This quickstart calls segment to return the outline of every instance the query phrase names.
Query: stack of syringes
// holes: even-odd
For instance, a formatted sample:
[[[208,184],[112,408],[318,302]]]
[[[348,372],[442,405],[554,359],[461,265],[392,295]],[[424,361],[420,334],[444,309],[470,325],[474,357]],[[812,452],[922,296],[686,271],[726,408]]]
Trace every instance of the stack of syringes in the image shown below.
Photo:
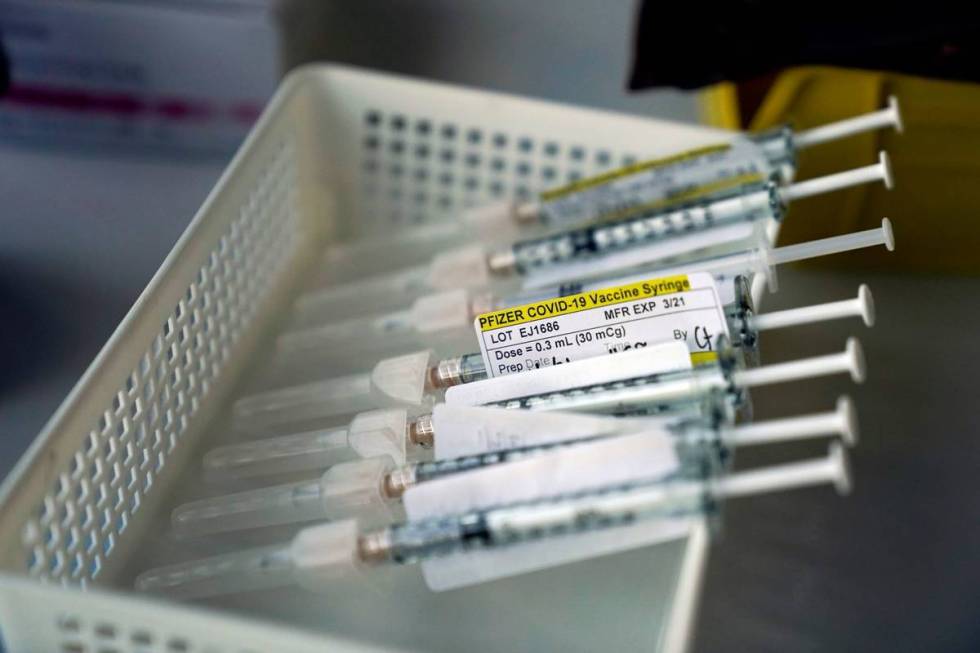
[[[755,310],[764,289],[777,290],[776,269],[780,264],[895,242],[887,218],[878,228],[777,248],[778,226],[795,200],[860,184],[892,182],[887,155],[864,167],[805,181],[794,180],[797,150],[865,131],[902,126],[893,98],[884,110],[805,132],[786,128],[626,167],[542,192],[535,201],[496,203],[467,210],[458,223],[424,228],[395,240],[361,241],[332,247],[323,257],[314,287],[299,297],[264,374],[272,389],[236,398],[230,420],[236,433],[249,439],[210,449],[202,461],[208,483],[244,485],[175,507],[171,528],[180,540],[288,528],[292,538],[148,570],[136,579],[139,590],[193,598],[295,585],[322,592],[339,578],[390,565],[419,565],[430,590],[453,589],[676,539],[730,498],[831,482],[843,493],[850,485],[842,444],[834,442],[827,457],[756,469],[731,471],[736,449],[798,439],[832,437],[851,447],[858,439],[854,405],[843,396],[829,412],[753,422],[748,394],[752,388],[841,373],[863,382],[865,371],[860,345],[851,337],[840,352],[776,364],[760,363],[760,341],[765,331],[847,317],[874,324],[872,293],[862,284],[852,298],[767,313]]]

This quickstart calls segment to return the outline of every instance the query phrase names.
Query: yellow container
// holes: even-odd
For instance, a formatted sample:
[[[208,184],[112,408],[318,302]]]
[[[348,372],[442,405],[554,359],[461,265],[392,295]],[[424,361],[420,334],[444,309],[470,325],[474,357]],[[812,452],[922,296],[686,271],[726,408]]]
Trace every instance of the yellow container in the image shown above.
[[[879,109],[890,95],[898,96],[905,126],[903,135],[889,130],[871,132],[800,152],[798,177],[804,179],[875,162],[877,150],[886,149],[892,158],[896,187],[891,192],[878,185],[868,185],[795,202],[781,234],[781,245],[877,226],[884,215],[893,220],[899,246],[895,253],[870,252],[830,257],[819,264],[910,269],[935,272],[977,273],[980,269],[980,260],[976,248],[980,235],[980,86],[884,73],[818,67],[790,69],[780,74],[751,122],[751,131],[761,130],[788,122],[799,130]],[[723,109],[717,104],[734,101],[734,95],[715,90],[705,97],[706,118],[737,115],[737,108]]]

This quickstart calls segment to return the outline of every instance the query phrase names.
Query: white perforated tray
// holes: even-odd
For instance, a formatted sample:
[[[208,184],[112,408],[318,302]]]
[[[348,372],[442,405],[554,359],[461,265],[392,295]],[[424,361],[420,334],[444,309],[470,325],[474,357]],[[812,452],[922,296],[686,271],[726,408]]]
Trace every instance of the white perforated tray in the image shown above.
[[[221,434],[226,405],[312,267],[323,244],[341,236],[388,231],[424,221],[451,219],[460,207],[495,197],[527,196],[539,189],[632,160],[725,139],[725,133],[335,67],[307,67],[290,75],[194,220],[126,318],[0,490],[0,641],[11,651],[206,651],[367,650],[371,647],[429,650],[640,649],[682,650],[687,639],[707,542],[701,525],[688,540],[445,594],[428,593],[414,569],[402,569],[383,577],[383,585],[339,586],[337,595],[317,596],[293,590],[258,594],[206,606],[245,613],[248,619],[195,605],[178,606],[136,596],[129,590],[135,573],[167,556],[189,555],[160,536],[173,502],[195,482],[202,443]]]

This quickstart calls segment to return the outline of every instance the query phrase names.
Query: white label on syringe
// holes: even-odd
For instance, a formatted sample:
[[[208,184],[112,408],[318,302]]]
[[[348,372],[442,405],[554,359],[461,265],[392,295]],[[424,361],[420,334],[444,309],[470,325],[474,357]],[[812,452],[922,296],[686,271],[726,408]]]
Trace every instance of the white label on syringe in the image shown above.
[[[541,220],[551,226],[567,226],[592,221],[623,219],[641,212],[654,211],[727,191],[742,185],[764,181],[770,175],[771,167],[761,148],[749,139],[737,138],[731,142],[692,150],[664,158],[642,161],[586,178],[543,192],[539,198]]]
[[[409,489],[402,499],[409,520],[423,520],[499,506],[588,491],[638,480],[667,476],[677,472],[680,463],[671,437],[664,431],[656,429],[558,449],[504,465],[496,465],[419,484]],[[624,521],[617,528],[594,530],[482,549],[428,559],[421,564],[429,588],[438,591],[455,588],[637,547],[679,536],[688,525],[666,515],[661,518]]]
[[[637,432],[642,430],[667,429],[681,418],[674,414],[667,416],[650,416],[634,419],[560,412],[539,412],[477,406],[438,404],[433,408],[433,423],[436,433],[433,459],[442,460],[482,454],[487,452],[517,449]],[[684,417],[693,418],[699,414],[691,407]]]
[[[729,334],[724,313],[712,275],[705,272],[654,279],[600,290],[594,290],[482,314],[475,319],[474,324],[488,376],[496,377],[672,341],[682,341],[686,343],[695,362],[714,359],[717,337]]]

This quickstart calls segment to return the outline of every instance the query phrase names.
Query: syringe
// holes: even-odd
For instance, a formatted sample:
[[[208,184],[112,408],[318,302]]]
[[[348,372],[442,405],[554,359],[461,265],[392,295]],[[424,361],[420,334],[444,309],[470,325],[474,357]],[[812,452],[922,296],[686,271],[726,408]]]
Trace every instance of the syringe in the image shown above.
[[[761,227],[769,220],[782,218],[783,207],[792,200],[879,180],[892,185],[886,154],[881,153],[880,163],[783,187],[770,183],[721,199],[715,199],[664,212],[657,212],[563,232],[542,238],[517,242],[507,247],[487,249],[477,244],[437,254],[430,263],[301,296],[295,306],[295,320],[302,325],[332,320],[338,315],[353,317],[380,306],[404,305],[434,291],[495,286],[506,288],[522,281],[530,287],[606,276],[663,261],[679,262],[724,244],[735,252],[768,245],[768,236]]]
[[[878,111],[794,134],[788,126],[757,134],[737,137],[730,143],[700,148],[664,158],[641,161],[622,168],[587,177],[544,191],[535,200],[524,202],[509,200],[490,203],[462,211],[459,222],[424,225],[392,238],[341,243],[328,248],[317,271],[321,285],[349,282],[363,276],[369,260],[371,273],[378,274],[421,263],[454,245],[474,237],[484,243],[515,239],[523,232],[530,236],[537,230],[575,227],[592,220],[603,220],[608,213],[633,205],[655,202],[676,203],[725,191],[749,178],[765,179],[773,177],[781,183],[789,183],[796,164],[797,151],[818,144],[877,129],[892,128],[903,131],[897,99],[889,96],[887,107]]]
[[[318,479],[267,487],[194,501],[177,507],[172,514],[173,531],[179,536],[186,537],[318,520],[334,520],[356,516],[363,524],[388,523],[399,516],[401,496],[410,488],[419,484],[486,467],[515,461],[560,447],[607,437],[637,433],[668,439],[685,467],[698,469],[705,464],[721,464],[728,458],[727,449],[827,436],[840,436],[850,447],[856,442],[857,430],[854,409],[849,399],[841,398],[835,411],[735,426],[704,417],[671,422],[655,418],[627,418],[599,417],[571,414],[520,415],[532,422],[547,418],[572,426],[563,439],[556,439],[554,425],[545,425],[543,437],[537,438],[531,432],[524,440],[534,444],[433,461],[398,464],[388,455],[337,464],[331,467]],[[443,437],[452,437],[453,433],[442,433]],[[502,411],[507,418],[511,411]]]
[[[331,582],[382,565],[406,565],[478,552],[507,549],[534,542],[552,541],[557,545],[584,534],[711,512],[720,500],[832,482],[841,494],[849,491],[851,483],[843,449],[834,443],[827,457],[734,473],[720,478],[696,479],[658,476],[590,488],[565,494],[390,525],[376,530],[362,531],[355,520],[331,522],[304,529],[290,542],[152,569],[137,577],[136,590],[187,599],[295,585],[315,591],[327,591]],[[524,570],[541,569],[567,561],[543,557]],[[648,537],[630,543],[632,547],[649,545],[664,538],[653,530]]]
[[[499,297],[488,291],[455,290],[419,298],[410,309],[363,317],[285,333],[277,339],[273,367],[284,371],[286,376],[312,372],[326,365],[345,368],[358,365],[365,355],[392,355],[412,349],[428,348],[440,355],[473,346],[476,340],[472,321],[481,314],[575,294],[632,284],[678,274],[690,274],[714,267],[714,262],[696,263],[663,273],[658,271],[582,284],[567,284],[541,291]],[[729,329],[760,331],[769,328],[777,321],[762,319],[747,302],[751,293],[742,292],[744,279],[725,273],[733,268],[722,261],[715,276],[718,294],[729,314]],[[861,315],[870,326],[870,293],[863,286],[863,305],[869,307],[861,311],[840,312],[857,304],[836,302],[812,306],[809,312],[791,314],[798,318],[809,318],[792,325]],[[755,264],[777,260],[782,263],[782,247],[767,253],[758,250]],[[816,246],[802,253],[808,258],[817,254],[821,241],[814,241],[807,244]],[[733,320],[746,313],[756,315],[751,326],[743,319]],[[843,249],[836,240],[828,243],[839,251]],[[739,265],[738,271],[752,272]],[[800,253],[797,248],[786,254]],[[789,322],[779,326],[792,326]]]
[[[795,200],[857,185],[881,181],[890,189],[893,185],[887,154],[881,151],[879,163],[782,187],[770,183],[759,189],[674,210],[611,221],[522,242],[490,252],[487,258],[491,273],[495,278],[535,277],[525,285],[536,287],[573,279],[595,278],[640,265],[650,265],[661,259],[683,260],[699,252],[725,244],[742,243],[768,237],[758,229],[769,220],[781,220],[786,206]]]
[[[544,191],[536,201],[510,206],[503,202],[471,216],[485,223],[481,233],[498,233],[507,221],[518,219],[518,211],[526,223],[539,223],[551,228],[570,228],[590,222],[607,220],[642,207],[647,209],[664,208],[694,199],[705,200],[726,193],[740,184],[769,180],[782,184],[791,182],[795,169],[797,151],[816,145],[877,129],[894,128],[901,133],[903,127],[897,99],[891,96],[885,109],[794,134],[788,125],[758,134],[739,136],[727,143],[704,147],[660,159],[643,161]]]
[[[598,289],[612,285],[633,283],[651,277],[666,277],[705,271],[715,276],[722,301],[727,304],[735,300],[734,294],[728,294],[734,287],[725,283],[740,275],[754,280],[754,275],[762,275],[774,290],[776,277],[775,266],[871,247],[885,246],[888,251],[895,251],[894,233],[889,218],[883,218],[880,227],[791,245],[774,248],[766,244],[738,252],[686,262],[652,267],[628,275],[582,282],[563,283],[510,295],[503,302],[509,305],[514,305]]]
[[[714,275],[720,299],[727,305],[737,301],[735,277],[742,275],[750,278],[755,274],[762,274],[774,286],[775,278],[774,266],[862,248],[883,245],[892,251],[895,245],[890,221],[886,217],[878,228],[777,248],[761,247],[746,251],[647,271],[642,273],[587,282],[567,284],[507,295],[499,295],[490,291],[456,290],[425,296],[415,301],[411,308],[345,320],[285,333],[277,339],[273,366],[295,373],[323,365],[328,361],[335,366],[348,361],[355,365],[368,351],[376,355],[391,355],[411,349],[431,348],[442,355],[470,346],[473,340],[473,319],[485,312],[595,290],[640,282],[646,279],[704,272]]]
[[[405,409],[377,410],[359,414],[349,423],[345,425],[217,447],[204,455],[203,466],[206,477],[213,480],[250,478],[325,469],[339,463],[382,455],[390,457],[398,465],[416,461],[457,457],[524,446],[548,440],[574,439],[583,433],[613,435],[631,424],[624,419],[578,414],[540,413],[436,404],[431,412],[411,417]],[[659,419],[665,426],[699,419],[713,424],[730,423],[735,419],[732,407],[722,395],[712,394],[701,404],[693,404],[668,416],[644,417],[644,425]]]
[[[364,360],[367,355],[389,352],[404,352],[413,342],[414,331],[405,332],[405,338],[375,336],[364,329],[355,328],[355,323],[342,324],[337,328],[324,327],[314,332],[304,332],[280,339],[280,349],[274,363],[295,379],[299,377],[315,378],[317,370],[344,366],[353,367]],[[874,323],[874,307],[870,289],[862,284],[856,298],[767,313],[757,314],[752,305],[749,289],[743,277],[737,277],[724,283],[729,286],[725,294],[734,299],[724,307],[724,323],[735,345],[754,361],[760,331],[859,316],[868,327]],[[469,314],[467,296],[459,290],[460,296],[444,298],[455,302],[455,328],[435,329],[438,324],[449,326],[448,311],[427,324],[432,327],[431,335],[446,334],[445,342],[433,336],[427,343],[435,356],[472,347],[478,344],[472,321],[477,316]],[[666,313],[649,319],[658,321],[657,332],[648,332],[646,342],[651,343],[674,337],[676,329],[688,329],[690,313],[682,313],[674,317]],[[606,343],[611,349],[627,341],[624,330],[624,339],[609,338]],[[655,285],[657,279],[642,279]],[[338,339],[346,334],[347,339]]]
[[[627,414],[642,406],[653,413],[673,410],[676,406],[703,399],[710,392],[721,391],[731,393],[739,400],[739,390],[814,377],[848,373],[855,383],[863,383],[866,371],[863,353],[856,338],[848,338],[844,352],[741,370],[732,363],[700,367],[685,371],[669,372],[612,383],[597,383],[548,394],[532,394],[517,398],[493,398],[510,394],[502,383],[507,377],[499,377],[451,389],[447,396],[447,402],[468,405],[497,406],[510,409],[582,411],[596,413]]]
[[[340,377],[245,397],[235,402],[232,412],[235,427],[242,431],[271,429],[374,409],[399,407],[420,410],[428,409],[446,389],[482,381],[503,390],[515,379],[543,370],[533,370],[512,376],[489,379],[482,357],[476,353],[436,360],[428,350],[382,360],[371,372]],[[714,388],[727,389],[732,384],[745,387],[849,371],[856,380],[864,376],[857,340],[851,339],[844,354],[798,361],[794,364],[784,364],[736,371],[730,380],[726,371],[706,370],[681,378],[654,374],[655,367],[628,382],[630,386],[657,388],[664,382],[670,381],[661,395],[694,400]],[[569,373],[595,358],[566,363],[562,368]],[[629,359],[612,358],[632,353],[627,350],[599,358],[616,363]],[[654,344],[643,352],[654,362],[660,351]],[[593,400],[596,391],[590,390]]]

